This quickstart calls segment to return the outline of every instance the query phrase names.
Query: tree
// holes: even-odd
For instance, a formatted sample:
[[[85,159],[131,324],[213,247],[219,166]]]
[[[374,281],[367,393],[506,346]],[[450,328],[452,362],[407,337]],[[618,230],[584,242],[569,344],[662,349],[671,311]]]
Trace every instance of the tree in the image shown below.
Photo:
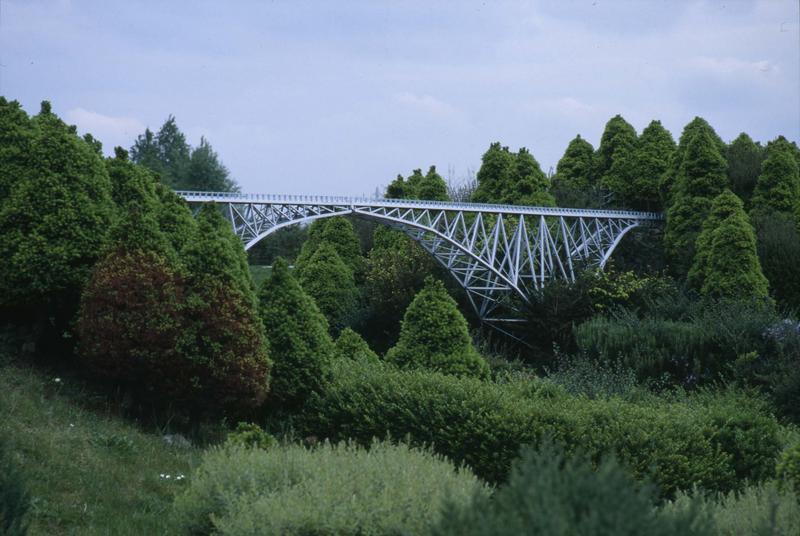
[[[482,157],[482,163],[477,175],[478,186],[473,196],[473,202],[484,203],[497,203],[503,196],[503,192],[509,189],[514,166],[514,158],[507,147],[502,147],[499,142],[493,142]]]
[[[158,198],[157,215],[159,226],[177,253],[182,251],[186,244],[196,236],[197,224],[185,200],[177,195],[170,189],[159,182],[155,187],[155,192]]]
[[[63,322],[70,318],[76,307],[81,289],[88,278],[91,268],[103,251],[112,214],[111,185],[103,161],[89,145],[52,113],[48,102],[43,102],[41,112],[32,120],[33,130],[24,180],[14,183],[9,198],[0,207],[0,287],[0,304],[35,310],[41,319],[47,314]]]
[[[131,160],[135,163],[143,166],[155,173],[160,179],[165,180],[164,175],[165,171],[163,161],[162,163],[158,139],[155,135],[148,127],[143,134],[139,135],[130,150],[130,154]]]
[[[449,295],[441,282],[430,277],[426,279],[425,286],[414,299],[406,310],[398,342],[386,355],[386,360],[401,367],[418,368],[425,368],[445,373],[464,376],[487,377],[489,373],[489,365],[473,346],[468,330],[467,322],[459,311],[456,303]]]
[[[684,127],[684,128],[679,140],[678,145],[671,159],[669,167],[659,180],[661,196],[664,203],[664,207],[669,209],[673,203],[673,199],[677,187],[678,179],[681,174],[688,147],[693,138],[699,133],[703,133],[710,139],[712,144],[721,157],[726,153],[726,145],[709,124],[703,119],[697,116]]]
[[[287,263],[279,257],[273,265],[271,276],[263,282],[258,294],[259,302],[259,313],[269,342],[274,363],[272,385],[271,402],[278,408],[293,409],[301,406],[310,394],[321,390],[329,374],[330,363],[336,351],[328,333],[328,323],[312,298],[306,294],[290,272]]]
[[[321,244],[326,242],[333,246],[341,259],[350,268],[354,275],[361,279],[364,267],[364,262],[358,237],[351,221],[344,217],[332,217],[315,220],[309,228],[308,237],[301,249],[296,261],[298,269],[307,264]]]
[[[319,308],[327,318],[333,332],[337,333],[352,322],[359,305],[359,292],[356,286],[352,270],[343,261],[332,244],[323,240],[307,262],[297,264],[296,273],[301,286],[314,300]]]
[[[268,392],[270,366],[263,326],[258,315],[254,289],[243,246],[231,229],[230,225],[214,206],[206,205],[199,211],[196,235],[182,249],[181,258],[187,271],[186,326],[179,345],[180,354],[203,365],[198,374],[191,379],[204,392],[214,394],[206,409],[212,409],[217,405],[235,412],[260,406]]]
[[[162,167],[162,180],[168,185],[174,188],[180,188],[185,187],[187,173],[190,161],[191,149],[184,134],[178,127],[174,116],[170,115],[159,130],[156,136],[158,148],[158,154]]]
[[[759,217],[756,223],[757,243],[758,256],[765,276],[769,282],[772,295],[778,304],[790,309],[796,310],[800,309],[800,280],[797,276],[797,270],[800,265],[800,233],[794,220],[779,213],[773,213]]]
[[[31,151],[31,145],[34,135],[34,128],[30,119],[17,101],[7,101],[4,97],[0,97],[0,206],[9,195],[14,185],[28,174],[31,165],[29,158]]]
[[[345,328],[340,334],[335,343],[336,350],[340,358],[357,359],[364,359],[372,361],[378,361],[378,357],[376,353],[371,350],[369,346],[359,334],[350,328]]]
[[[736,299],[765,299],[768,295],[768,283],[762,272],[756,250],[755,234],[739,198],[729,190],[726,190],[714,200],[710,216],[703,227],[703,231],[698,239],[694,265],[691,273],[696,283],[700,283],[701,293],[707,296]]]
[[[725,162],[718,150],[716,143],[707,131],[699,130],[686,145],[686,152],[675,187],[674,202],[667,212],[667,219],[665,233],[665,245],[673,270],[678,274],[686,274],[695,254],[695,241],[702,228],[703,223],[711,209],[712,200],[725,189],[727,182]]]
[[[112,199],[117,206],[124,209],[129,203],[136,203],[147,207],[155,213],[157,209],[158,199],[156,195],[156,180],[148,169],[143,166],[133,164],[128,158],[128,153],[120,147],[116,147],[114,157],[105,161],[111,185],[111,193]]]
[[[768,145],[759,176],[753,192],[751,215],[755,221],[762,217],[774,213],[779,213],[793,220],[799,214],[800,206],[800,171],[791,146],[785,138],[781,137]]]
[[[420,180],[416,187],[415,197],[418,199],[438,201],[449,201],[447,186],[444,180],[436,171],[435,166],[430,166],[428,173]]]
[[[409,188],[402,175],[398,174],[395,180],[390,183],[387,187],[385,195],[385,198],[390,199],[405,199],[412,198]]]
[[[633,166],[631,170],[631,188],[625,200],[625,206],[634,209],[652,211],[661,211],[663,208],[659,193],[659,179],[667,170],[676,146],[671,134],[662,126],[660,121],[652,121],[643,131],[633,155]]]
[[[538,163],[525,147],[521,148],[518,153],[511,153],[507,147],[503,147],[496,142],[491,144],[489,148],[482,158],[482,164],[477,176],[478,185],[473,195],[473,202],[524,205],[540,205],[551,206],[555,204],[555,200],[548,192],[549,182],[540,168]]]
[[[593,170],[600,186],[614,194],[618,204],[624,201],[630,194],[632,179],[633,154],[637,144],[637,135],[635,129],[620,115],[616,115],[607,122],[598,148],[595,154]]]
[[[513,204],[533,206],[555,206],[555,199],[549,192],[549,182],[546,176],[533,156],[525,147],[521,147],[515,158],[513,182],[510,189],[505,195],[501,202],[505,204]]]
[[[764,149],[752,140],[746,133],[742,132],[727,148],[726,157],[728,164],[728,178],[732,189],[744,202],[748,204],[760,172]]]
[[[239,186],[230,178],[228,169],[220,162],[218,155],[213,149],[205,137],[201,137],[200,145],[192,149],[186,176],[180,187],[192,190],[224,192],[239,192]]]
[[[559,206],[585,207],[596,205],[592,201],[595,185],[593,180],[594,174],[593,167],[594,149],[589,142],[577,135],[569,144],[564,154],[557,164],[556,173],[553,179],[553,192]]]

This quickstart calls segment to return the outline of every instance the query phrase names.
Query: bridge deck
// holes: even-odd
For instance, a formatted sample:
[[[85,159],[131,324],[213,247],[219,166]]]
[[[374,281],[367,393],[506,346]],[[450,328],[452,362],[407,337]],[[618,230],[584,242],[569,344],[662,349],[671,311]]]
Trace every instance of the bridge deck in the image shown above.
[[[511,205],[445,202],[438,201],[372,198],[340,196],[298,195],[252,194],[220,192],[176,191],[176,193],[188,202],[205,202],[245,204],[331,205],[369,207],[391,207],[421,209],[446,210],[472,212],[577,217],[600,218],[621,218],[658,221],[665,219],[661,213],[617,210],[546,207],[538,207]]]

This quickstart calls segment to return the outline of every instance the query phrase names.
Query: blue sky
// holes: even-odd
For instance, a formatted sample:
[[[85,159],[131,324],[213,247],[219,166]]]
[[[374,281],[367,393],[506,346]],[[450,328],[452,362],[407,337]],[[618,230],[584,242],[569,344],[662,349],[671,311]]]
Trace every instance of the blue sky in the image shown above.
[[[743,131],[764,142],[780,134],[800,140],[800,8],[797,0],[729,1],[592,0],[539,2],[405,1],[386,2],[198,1],[0,0],[0,94],[20,101],[29,113],[37,113],[41,99],[51,100],[55,111],[80,131],[94,133],[109,154],[115,145],[129,146],[147,125],[155,130],[172,113],[193,145],[206,135],[244,191],[270,193],[367,194],[401,174],[432,165],[457,180],[478,169],[481,155],[492,141],[529,148],[545,170],[556,165],[568,142],[578,133],[596,145],[606,121],[619,112],[640,131],[653,119],[660,119],[677,139],[683,126],[696,115],[704,116],[727,142]]]

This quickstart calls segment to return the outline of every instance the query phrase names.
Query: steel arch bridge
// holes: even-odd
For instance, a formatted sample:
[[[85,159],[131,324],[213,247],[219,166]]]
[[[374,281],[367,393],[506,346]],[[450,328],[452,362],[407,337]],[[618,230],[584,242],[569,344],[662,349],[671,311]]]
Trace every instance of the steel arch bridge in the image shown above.
[[[579,266],[592,265],[603,268],[622,238],[636,227],[656,224],[663,219],[662,214],[647,212],[521,206],[328,196],[271,195],[185,191],[177,191],[189,204],[214,203],[220,205],[247,250],[274,231],[287,226],[333,216],[354,215],[389,225],[402,231],[423,246],[462,286],[481,321],[514,337],[514,325],[522,321],[520,306],[530,301],[531,295],[550,281],[560,279],[574,281]]]

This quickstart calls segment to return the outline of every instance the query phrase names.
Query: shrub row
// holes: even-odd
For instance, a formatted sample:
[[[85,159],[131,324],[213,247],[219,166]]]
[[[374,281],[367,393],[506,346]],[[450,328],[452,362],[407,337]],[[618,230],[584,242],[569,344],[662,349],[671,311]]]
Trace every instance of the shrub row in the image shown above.
[[[596,461],[604,454],[614,451],[638,478],[651,474],[663,495],[698,485],[711,490],[727,491],[738,487],[745,478],[754,483],[772,475],[778,446],[778,425],[760,403],[733,392],[695,397],[689,401],[629,403],[619,399],[593,400],[571,396],[558,389],[540,388],[546,383],[538,379],[523,386],[494,384],[422,371],[400,371],[380,363],[346,361],[335,364],[333,378],[324,393],[313,395],[298,425],[302,433],[337,440],[351,438],[366,446],[376,437],[406,438],[414,445],[426,444],[457,463],[466,463],[479,476],[492,483],[504,482],[522,445],[539,443],[545,435],[570,450],[581,449]]]
[[[465,506],[473,497],[486,498],[488,490],[469,470],[456,470],[450,463],[431,453],[412,449],[407,446],[374,443],[368,451],[343,442],[337,445],[324,444],[312,451],[297,445],[270,448],[266,450],[233,446],[208,450],[185,492],[177,498],[175,506],[176,521],[185,533],[239,535],[280,534],[284,535],[303,534],[424,534],[431,525],[439,521],[445,500],[457,507]]]

